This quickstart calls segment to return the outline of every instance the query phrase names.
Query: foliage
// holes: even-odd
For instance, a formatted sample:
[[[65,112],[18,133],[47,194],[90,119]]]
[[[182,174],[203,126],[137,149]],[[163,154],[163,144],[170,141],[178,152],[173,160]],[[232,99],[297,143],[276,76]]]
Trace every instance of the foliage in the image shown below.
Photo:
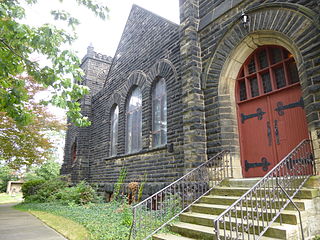
[[[60,233],[68,239],[71,240],[87,240],[89,239],[88,235],[89,235],[87,231],[82,225],[71,220],[63,217],[54,215],[49,213],[38,211],[29,211],[31,214],[35,216],[47,225],[55,230]]]
[[[14,171],[8,166],[7,165],[3,166],[0,165],[0,193],[2,192],[6,192],[8,182],[11,181],[19,179],[14,175]]]
[[[23,1],[13,0],[0,0],[0,112],[5,112],[7,116],[22,125],[29,123],[33,116],[28,107],[29,99],[26,81],[20,76],[27,75],[33,78],[36,83],[38,83],[52,91],[53,95],[49,102],[56,106],[64,108],[68,110],[67,115],[74,123],[80,126],[88,126],[90,123],[87,118],[82,116],[80,106],[78,100],[88,93],[88,88],[79,84],[82,80],[81,77],[83,73],[79,67],[80,61],[76,55],[65,46],[67,44],[71,45],[76,38],[75,27],[80,22],[69,13],[63,10],[52,10],[51,13],[54,17],[54,19],[59,20],[71,27],[71,33],[48,24],[45,24],[39,27],[32,27],[22,23],[22,21],[25,17],[25,9],[22,7],[24,2],[29,5],[36,4],[39,0],[27,0]],[[80,5],[84,5],[100,18],[104,19],[108,11],[107,7],[101,4],[97,4],[92,0],[74,0]],[[34,53],[45,57],[49,63],[42,67],[38,62],[31,60]]]
[[[68,204],[73,204],[84,205],[90,203],[96,202],[100,202],[102,201],[100,197],[97,194],[93,187],[92,187],[87,183],[83,181],[82,181],[73,187],[67,187],[63,188],[59,191],[51,196],[49,199],[52,201],[60,201],[61,203]]]
[[[22,190],[21,188],[24,198],[27,199],[34,195],[38,192],[42,185],[45,181],[44,179],[36,179],[25,182],[22,186]]]
[[[51,159],[41,164],[43,165],[31,167],[27,173],[24,179],[27,181],[34,179],[41,179],[48,180],[58,178],[60,169],[60,164]]]
[[[147,180],[147,174],[145,173],[143,177],[143,179],[139,187],[138,194],[138,202],[140,202],[142,197],[144,186]]]
[[[119,198],[121,187],[123,186],[125,179],[127,175],[127,171],[125,167],[121,168],[118,179],[114,186],[113,198],[114,200],[118,200]]]
[[[76,205],[74,204],[83,205],[95,202],[101,202],[101,198],[97,194],[94,188],[87,183],[83,181],[72,187],[68,187],[66,182],[61,180],[60,178],[53,178],[46,180],[43,178],[37,178],[28,181],[23,184],[22,189],[23,195],[26,203],[27,202],[41,203],[46,202],[59,202],[63,204]]]
[[[50,213],[70,219],[82,225],[89,231],[90,235],[90,239],[95,240],[119,240],[128,239],[130,226],[127,224],[132,222],[127,220],[132,219],[132,213],[130,207],[127,205],[123,205],[115,201],[113,201],[106,204],[91,204],[82,206],[80,205],[63,205],[56,203],[26,203],[20,204],[16,207],[21,210],[26,210],[41,211]]]
[[[52,153],[53,142],[48,135],[49,132],[58,132],[65,129],[65,124],[54,118],[54,116],[48,112],[47,107],[41,105],[35,100],[35,96],[43,89],[30,78],[22,78],[26,85],[25,88],[29,97],[28,112],[34,116],[32,122],[28,125],[20,125],[5,112],[0,112],[0,154],[2,158],[11,168],[18,169],[24,166],[29,166],[33,164],[38,164],[49,158]],[[0,110],[1,108],[1,102],[0,104]],[[1,86],[0,91],[1,92]],[[1,93],[0,94],[1,99]]]

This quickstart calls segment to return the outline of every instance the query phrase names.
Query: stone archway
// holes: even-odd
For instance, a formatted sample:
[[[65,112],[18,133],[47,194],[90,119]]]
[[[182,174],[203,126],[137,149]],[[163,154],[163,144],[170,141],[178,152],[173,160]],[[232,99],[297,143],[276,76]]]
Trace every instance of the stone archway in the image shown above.
[[[234,138],[237,143],[234,149],[234,171],[235,177],[242,177],[242,170],[240,162],[240,147],[238,133],[237,115],[236,111],[235,92],[235,82],[240,69],[245,61],[252,52],[259,47],[265,45],[277,45],[285,48],[293,54],[298,66],[301,68],[301,56],[297,47],[284,35],[280,33],[271,31],[258,31],[250,34],[242,40],[240,44],[232,51],[225,61],[220,74],[218,89],[218,97],[220,105],[225,106],[229,106],[231,110],[231,118],[226,121],[222,118],[220,122],[221,134],[227,134],[223,131],[230,131],[230,120],[232,123],[232,130],[234,134]]]

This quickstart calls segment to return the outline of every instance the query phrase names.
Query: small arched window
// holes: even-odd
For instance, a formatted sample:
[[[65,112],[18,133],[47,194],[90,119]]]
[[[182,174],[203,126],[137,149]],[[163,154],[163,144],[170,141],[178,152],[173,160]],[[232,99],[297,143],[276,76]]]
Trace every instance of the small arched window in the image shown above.
[[[110,146],[110,154],[111,156],[115,156],[117,154],[117,150],[118,132],[118,124],[119,112],[119,108],[116,104],[112,109],[111,114],[111,121],[110,138],[111,143]]]
[[[131,153],[140,151],[142,146],[142,96],[140,88],[136,87],[129,96],[127,106],[127,153]]]
[[[167,143],[167,101],[166,86],[165,79],[161,78],[156,84],[153,91],[152,98],[152,143],[153,147],[164,145]]]
[[[77,146],[76,139],[72,145],[71,150],[71,164],[74,165],[76,161],[77,155]]]

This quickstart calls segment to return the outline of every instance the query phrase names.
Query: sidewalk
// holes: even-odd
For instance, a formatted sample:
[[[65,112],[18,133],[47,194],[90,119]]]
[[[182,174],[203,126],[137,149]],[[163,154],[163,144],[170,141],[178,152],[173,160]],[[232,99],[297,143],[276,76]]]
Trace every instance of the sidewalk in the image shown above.
[[[67,240],[63,236],[47,226],[35,217],[28,213],[19,211],[11,208],[14,204],[5,204],[0,206],[0,240],[61,240]]]

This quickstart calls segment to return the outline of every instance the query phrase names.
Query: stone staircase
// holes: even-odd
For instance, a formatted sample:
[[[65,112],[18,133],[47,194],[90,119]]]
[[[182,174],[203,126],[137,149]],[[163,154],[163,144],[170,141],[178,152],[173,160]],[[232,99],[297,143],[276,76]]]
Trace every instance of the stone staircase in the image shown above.
[[[259,180],[256,178],[254,179],[231,179],[223,182],[220,186],[216,187],[207,195],[203,197],[189,209],[189,211],[182,213],[179,217],[180,222],[174,222],[169,226],[171,233],[159,233],[153,236],[153,240],[174,240],[211,239],[216,239],[213,226],[213,220],[226,209]],[[300,232],[299,217],[298,213],[291,204],[281,213],[282,221],[281,225],[279,219],[269,228],[261,239],[300,239]],[[318,189],[302,188],[295,198],[295,202],[301,211],[304,220],[306,213],[306,209],[310,205],[308,201],[318,196]],[[242,221],[233,216],[228,221],[227,226],[232,226],[238,221]],[[255,227],[256,229],[263,224],[256,222],[255,221]],[[223,232],[221,232],[221,239],[224,239]]]

